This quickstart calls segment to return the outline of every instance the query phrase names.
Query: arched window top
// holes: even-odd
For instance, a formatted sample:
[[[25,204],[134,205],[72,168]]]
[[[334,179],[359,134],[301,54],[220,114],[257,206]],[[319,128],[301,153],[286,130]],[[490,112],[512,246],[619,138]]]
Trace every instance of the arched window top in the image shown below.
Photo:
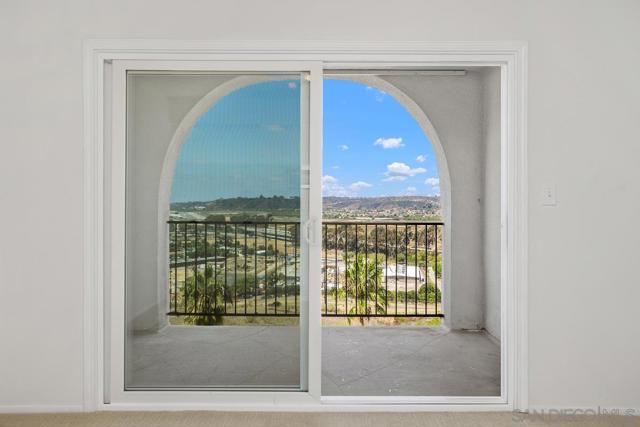
[[[238,76],[219,86],[201,99],[183,119],[168,149],[163,168],[160,187],[159,218],[169,219],[171,204],[189,201],[204,201],[232,197],[299,197],[300,181],[299,165],[300,109],[300,86],[296,76]],[[325,144],[333,126],[339,126],[349,120],[360,121],[362,135],[346,134],[338,146],[339,154],[349,161],[339,166],[325,149],[323,161],[323,195],[352,194],[375,195],[372,183],[353,174],[342,178],[335,170],[347,170],[354,164],[367,166],[379,189],[386,186],[388,195],[416,195],[440,197],[441,217],[446,224],[450,221],[450,179],[444,151],[437,134],[423,110],[407,95],[388,81],[376,76],[353,76],[325,79],[325,102],[337,102],[351,108],[350,114],[329,114],[325,108],[324,124]],[[366,111],[355,97],[339,100],[332,96],[332,85],[347,92],[357,91],[379,109]],[[356,144],[367,150],[377,150],[382,163],[377,166],[369,164],[367,157],[357,155],[357,150],[343,149]],[[382,131],[379,127],[390,117],[389,112],[404,124],[402,132]],[[256,148],[260,155],[242,156],[243,150],[256,152]]]

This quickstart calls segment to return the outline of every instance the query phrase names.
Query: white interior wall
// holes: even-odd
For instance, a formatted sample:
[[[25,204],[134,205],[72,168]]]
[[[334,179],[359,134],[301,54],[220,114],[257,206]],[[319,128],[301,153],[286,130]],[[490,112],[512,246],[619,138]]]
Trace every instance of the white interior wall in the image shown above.
[[[502,0],[481,3],[462,0],[406,0],[394,4],[362,0],[311,2],[264,2],[256,1],[179,3],[167,0],[50,2],[29,0],[0,4],[0,45],[4,65],[0,70],[0,126],[2,133],[0,164],[0,223],[4,225],[0,246],[0,409],[79,409],[82,401],[82,40],[89,38],[402,40],[526,40],[529,44],[528,76],[529,270],[529,396],[532,407],[640,407],[640,333],[632,319],[640,299],[640,287],[636,285],[640,206],[640,170],[636,165],[640,154],[640,85],[636,70],[640,67],[639,2],[632,0],[580,0],[521,2]],[[558,204],[554,207],[541,207],[540,194],[550,184],[558,190]],[[602,219],[616,218],[603,226]]]
[[[483,246],[483,272],[484,284],[483,327],[494,337],[500,340],[501,334],[500,309],[501,285],[501,172],[501,150],[500,93],[501,74],[499,69],[487,68],[482,75],[483,91],[482,124],[483,130],[483,199],[482,203],[483,213],[483,234],[482,238]]]
[[[230,80],[232,76],[214,75],[187,76],[137,75],[129,76],[128,95],[129,103],[127,121],[131,123],[127,144],[127,248],[126,252],[127,310],[130,328],[136,330],[156,329],[166,324],[167,298],[167,288],[159,283],[167,283],[161,277],[158,263],[166,260],[158,254],[160,227],[166,227],[158,213],[160,181],[163,167],[170,144],[179,125],[195,104],[216,87]]]
[[[483,185],[484,165],[483,109],[486,105],[484,99],[484,73],[474,69],[462,76],[439,76],[435,77],[413,76],[393,76],[384,78],[411,98],[426,114],[437,133],[447,161],[450,180],[450,224],[446,224],[450,233],[451,268],[445,277],[444,297],[450,299],[445,321],[452,329],[481,329],[484,325],[484,250],[488,249],[483,242],[483,222],[484,214],[483,203],[485,189]]]

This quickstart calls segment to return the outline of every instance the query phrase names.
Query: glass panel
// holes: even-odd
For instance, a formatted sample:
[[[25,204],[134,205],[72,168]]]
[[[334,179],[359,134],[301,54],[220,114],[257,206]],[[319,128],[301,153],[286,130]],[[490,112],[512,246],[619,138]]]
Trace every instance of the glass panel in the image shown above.
[[[500,346],[486,322],[494,319],[499,332],[500,307],[489,303],[489,298],[499,298],[500,235],[499,224],[499,93],[491,93],[485,103],[461,101],[484,90],[481,81],[459,76],[431,78],[399,74],[393,77],[324,79],[323,177],[322,280],[322,394],[329,396],[500,396]],[[407,109],[400,92],[388,83],[407,89],[407,95],[436,115],[449,145],[442,148],[424,132],[431,126],[419,108]],[[441,199],[440,188],[450,189],[446,164],[456,181],[450,206],[446,192]],[[451,246],[456,249],[456,263],[449,269]],[[482,122],[486,129],[486,142],[478,131]],[[449,239],[449,226],[457,233]],[[489,268],[497,272],[489,277]]]
[[[209,75],[129,73],[127,86],[126,293],[125,388],[130,389],[254,388],[301,388],[301,345],[300,313],[306,313],[301,271],[306,250],[300,239],[300,222],[306,219],[307,194],[301,192],[301,158],[307,139],[300,123],[306,123],[307,82],[298,75]]]

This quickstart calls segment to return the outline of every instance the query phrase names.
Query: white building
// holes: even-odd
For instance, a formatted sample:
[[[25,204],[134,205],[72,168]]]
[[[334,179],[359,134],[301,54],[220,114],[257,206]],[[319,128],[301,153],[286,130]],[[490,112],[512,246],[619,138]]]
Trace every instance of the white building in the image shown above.
[[[425,278],[424,271],[419,267],[403,264],[388,263],[390,264],[382,264],[383,280],[386,278],[388,290],[398,291],[415,290],[420,288],[425,282]]]

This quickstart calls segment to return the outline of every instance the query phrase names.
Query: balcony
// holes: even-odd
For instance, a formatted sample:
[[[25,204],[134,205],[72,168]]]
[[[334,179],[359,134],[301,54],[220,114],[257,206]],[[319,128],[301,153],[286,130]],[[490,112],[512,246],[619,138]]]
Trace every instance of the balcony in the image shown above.
[[[322,348],[322,386],[324,395],[498,395],[500,391],[500,347],[485,332],[451,331],[442,326],[442,240],[444,224],[439,222],[327,222],[322,225],[321,280]],[[169,221],[168,326],[159,331],[135,333],[132,341],[133,355],[131,374],[135,384],[157,388],[159,377],[173,386],[180,384],[206,387],[210,382],[209,373],[215,373],[216,381],[248,387],[270,384],[275,387],[292,387],[299,383],[299,348],[298,319],[300,312],[300,225],[296,223],[250,223]],[[185,369],[185,363],[197,363],[197,369]]]

